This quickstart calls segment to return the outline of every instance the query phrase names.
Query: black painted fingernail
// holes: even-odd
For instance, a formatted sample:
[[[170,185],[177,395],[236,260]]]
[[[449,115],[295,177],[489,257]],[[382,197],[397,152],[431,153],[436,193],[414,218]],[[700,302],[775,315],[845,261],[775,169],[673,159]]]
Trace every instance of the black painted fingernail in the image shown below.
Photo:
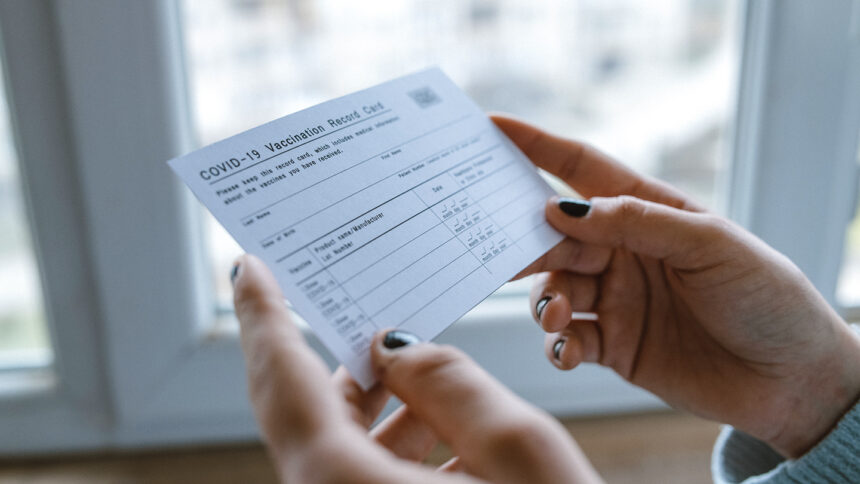
[[[387,332],[383,340],[383,345],[389,349],[394,349],[418,343],[421,341],[416,335],[402,330],[394,330]]]
[[[548,303],[553,297],[547,296],[537,301],[535,308],[538,321],[539,323],[542,318],[542,313]]]
[[[569,198],[561,198],[558,202],[559,208],[566,214],[570,216],[579,218],[584,216],[589,212],[591,205],[589,201],[585,200]]]
[[[236,264],[235,263],[231,269],[230,276],[231,285],[235,283],[236,276],[237,277],[240,265],[241,264],[237,263]]]
[[[562,349],[565,342],[564,338],[560,340],[556,341],[553,346],[553,354],[556,360],[560,361],[560,354]]]

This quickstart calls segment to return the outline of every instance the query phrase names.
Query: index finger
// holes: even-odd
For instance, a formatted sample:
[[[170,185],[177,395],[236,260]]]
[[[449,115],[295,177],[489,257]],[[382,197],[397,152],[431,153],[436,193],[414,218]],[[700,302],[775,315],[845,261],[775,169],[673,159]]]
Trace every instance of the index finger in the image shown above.
[[[661,182],[639,174],[587,144],[557,136],[513,118],[492,114],[491,119],[531,160],[535,165],[557,176],[586,198],[597,196],[609,197],[625,194],[682,209],[694,211],[703,210],[677,190]]]
[[[237,262],[237,270],[234,279],[234,305],[240,324],[241,343],[246,360],[250,396],[262,431],[270,445],[278,449],[307,442],[327,427],[350,422],[342,401],[337,398],[337,390],[332,382],[326,365],[305,342],[300,330],[293,324],[281,291],[274,277],[261,260],[245,254]]]

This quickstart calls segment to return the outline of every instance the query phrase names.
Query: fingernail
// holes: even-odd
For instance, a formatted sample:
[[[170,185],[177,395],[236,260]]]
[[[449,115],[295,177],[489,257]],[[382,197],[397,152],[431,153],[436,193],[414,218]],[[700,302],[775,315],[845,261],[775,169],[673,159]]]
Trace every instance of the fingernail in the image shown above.
[[[566,214],[570,216],[579,218],[585,216],[589,211],[592,205],[586,200],[577,199],[571,198],[561,198],[558,202],[559,208]]]
[[[560,362],[560,354],[565,342],[564,338],[557,341],[556,341],[553,346],[553,354],[556,360]]]
[[[542,313],[548,303],[553,297],[547,296],[537,301],[535,308],[538,322],[541,322],[542,318]]]
[[[231,269],[230,276],[230,278],[231,284],[235,284],[235,280],[238,274],[240,265],[239,263],[235,263]]]
[[[383,340],[383,345],[389,349],[394,349],[418,343],[421,341],[417,336],[409,332],[398,330],[393,330],[386,333],[386,334]]]

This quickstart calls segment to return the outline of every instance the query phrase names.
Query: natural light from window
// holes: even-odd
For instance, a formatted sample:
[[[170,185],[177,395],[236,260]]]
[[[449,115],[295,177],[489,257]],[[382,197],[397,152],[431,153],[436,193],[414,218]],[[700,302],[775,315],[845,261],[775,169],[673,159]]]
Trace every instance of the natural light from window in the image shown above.
[[[331,98],[436,64],[488,111],[505,111],[566,135],[589,141],[639,170],[654,175],[680,187],[708,206],[721,207],[719,184],[726,168],[727,133],[734,109],[735,80],[738,68],[737,1],[707,0],[596,0],[531,2],[524,0],[417,0],[397,2],[362,2],[247,0],[185,0],[183,4],[184,32],[193,116],[199,143],[204,145]],[[233,258],[242,251],[207,213],[206,230],[214,282],[220,300],[229,301],[230,291],[227,275]]]
[[[3,289],[0,293],[0,370],[35,367],[49,365],[51,358],[50,344],[45,322],[39,273],[30,236],[22,192],[22,186],[14,147],[4,86],[0,84],[0,285]],[[0,70],[0,83],[4,78]]]
[[[845,246],[842,266],[838,281],[836,299],[838,304],[845,309],[850,309],[853,314],[848,315],[854,322],[859,314],[853,310],[860,307],[860,197],[858,197],[854,218],[847,228],[844,241]],[[860,152],[858,152],[857,161],[860,166]]]

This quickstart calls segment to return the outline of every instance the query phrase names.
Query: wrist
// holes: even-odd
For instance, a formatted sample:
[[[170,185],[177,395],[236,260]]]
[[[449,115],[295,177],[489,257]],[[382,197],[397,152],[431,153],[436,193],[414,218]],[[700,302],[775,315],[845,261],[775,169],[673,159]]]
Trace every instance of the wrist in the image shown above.
[[[766,440],[772,447],[789,458],[796,458],[806,453],[831,432],[842,418],[857,402],[860,395],[860,338],[840,320],[835,336],[835,350],[825,352],[816,362],[806,363],[799,379],[788,383],[792,388],[788,393],[786,411],[782,417],[784,420],[778,432],[771,438]]]

